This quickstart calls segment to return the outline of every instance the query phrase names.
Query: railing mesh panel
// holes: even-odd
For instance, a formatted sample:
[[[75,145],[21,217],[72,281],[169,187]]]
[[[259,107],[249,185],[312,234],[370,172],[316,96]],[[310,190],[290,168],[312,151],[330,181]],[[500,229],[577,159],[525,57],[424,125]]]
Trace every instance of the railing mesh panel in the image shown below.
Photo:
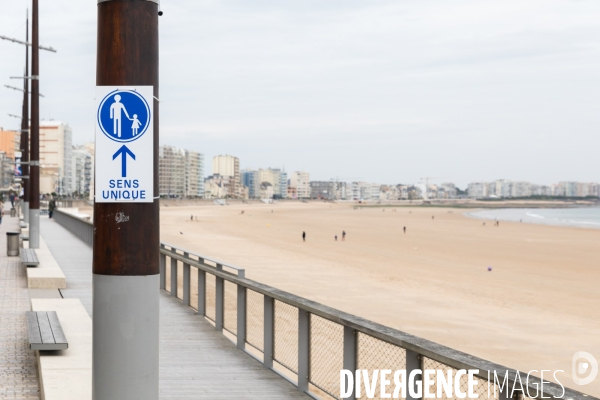
[[[264,351],[264,296],[257,292],[251,290],[247,290],[247,296],[246,305],[247,313],[246,320],[247,318],[246,337],[246,342],[260,351]]]
[[[169,256],[165,256],[165,290],[170,293],[171,291],[171,259]]]
[[[429,390],[434,395],[436,399],[459,399],[456,396],[456,388],[454,388],[454,380],[457,370],[451,367],[437,361],[424,357],[423,356],[422,365],[422,369],[425,370],[429,369],[436,370],[436,375],[438,370],[443,371],[445,377],[450,369],[452,372],[453,383],[452,392],[453,396],[448,397],[444,390],[441,390],[440,396],[437,395],[437,380],[436,376],[433,376],[434,383]],[[490,392],[488,398],[488,385],[486,379],[476,378],[478,382],[473,391],[479,399],[499,399],[499,394],[497,388],[495,397],[494,395],[494,388],[493,384],[490,384]],[[468,398],[468,375],[466,374],[460,377],[460,391],[467,394],[465,398]]]
[[[339,398],[340,382],[340,370],[343,369],[343,326],[313,314],[311,314],[310,319],[311,342],[310,343],[310,382],[317,387],[335,398]]]
[[[192,267],[190,273],[190,305],[193,309],[197,310],[198,306],[198,269]]]
[[[206,276],[206,292],[205,296],[206,296],[205,302],[206,308],[206,317],[214,322],[216,319],[216,279],[214,275],[207,273]]]
[[[229,281],[225,281],[224,284],[224,329],[237,336],[237,285]]]
[[[297,373],[298,367],[298,308],[276,300],[275,303],[275,332],[274,359],[280,364],[292,371]]]
[[[368,370],[368,376],[372,378],[374,370],[390,370],[393,372],[386,377],[392,382],[391,389],[388,385],[386,392],[389,394],[393,393],[394,388],[393,379],[394,372],[398,370],[404,370],[406,367],[406,350],[402,348],[357,331],[357,369],[362,370]],[[378,378],[373,399],[380,399],[381,392],[380,381]],[[361,376],[361,398],[366,398],[365,391],[364,377]]]

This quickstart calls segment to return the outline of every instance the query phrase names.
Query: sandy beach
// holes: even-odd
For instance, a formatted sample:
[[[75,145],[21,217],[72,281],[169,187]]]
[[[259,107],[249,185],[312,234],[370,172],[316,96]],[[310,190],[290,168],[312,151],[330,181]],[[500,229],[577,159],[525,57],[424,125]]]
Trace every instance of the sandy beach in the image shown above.
[[[600,264],[597,247],[600,242],[600,230],[502,222],[499,227],[462,215],[468,211],[445,208],[355,208],[348,204],[282,202],[274,204],[180,206],[176,203],[161,207],[161,240],[245,268],[247,277],[313,300],[523,371],[547,369],[566,371],[556,375],[564,385],[596,396],[600,395],[600,379],[585,387],[576,386],[571,379],[571,357],[580,349],[600,357],[600,290]],[[343,229],[347,232],[346,241],[340,241]],[[303,230],[308,235],[305,243],[301,237]]]

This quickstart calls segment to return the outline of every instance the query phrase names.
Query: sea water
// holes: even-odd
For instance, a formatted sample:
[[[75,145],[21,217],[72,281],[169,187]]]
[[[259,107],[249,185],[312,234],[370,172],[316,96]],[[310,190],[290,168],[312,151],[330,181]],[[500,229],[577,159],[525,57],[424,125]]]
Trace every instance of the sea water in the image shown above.
[[[558,209],[548,208],[540,208],[532,209],[526,208],[504,209],[492,209],[468,213],[468,215],[473,217],[492,220],[509,221],[517,221],[517,222],[542,224],[592,228],[600,229],[600,207],[587,207],[583,208],[562,208]]]

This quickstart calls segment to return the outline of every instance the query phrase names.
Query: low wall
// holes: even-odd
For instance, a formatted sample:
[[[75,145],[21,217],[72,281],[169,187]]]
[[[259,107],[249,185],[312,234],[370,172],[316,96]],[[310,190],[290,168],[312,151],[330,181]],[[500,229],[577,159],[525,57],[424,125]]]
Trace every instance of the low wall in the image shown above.
[[[53,217],[57,223],[64,227],[83,241],[90,246],[94,245],[93,244],[93,223],[88,220],[75,216],[67,212],[56,209],[54,212]]]

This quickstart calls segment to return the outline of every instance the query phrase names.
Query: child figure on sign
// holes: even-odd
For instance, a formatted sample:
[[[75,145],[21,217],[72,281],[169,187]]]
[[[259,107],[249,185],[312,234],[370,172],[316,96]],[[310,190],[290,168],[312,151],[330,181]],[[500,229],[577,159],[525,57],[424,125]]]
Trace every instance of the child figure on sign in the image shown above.
[[[141,125],[140,121],[138,119],[137,114],[134,114],[133,117],[132,121],[132,126],[133,136],[137,136],[138,132],[138,130]]]

